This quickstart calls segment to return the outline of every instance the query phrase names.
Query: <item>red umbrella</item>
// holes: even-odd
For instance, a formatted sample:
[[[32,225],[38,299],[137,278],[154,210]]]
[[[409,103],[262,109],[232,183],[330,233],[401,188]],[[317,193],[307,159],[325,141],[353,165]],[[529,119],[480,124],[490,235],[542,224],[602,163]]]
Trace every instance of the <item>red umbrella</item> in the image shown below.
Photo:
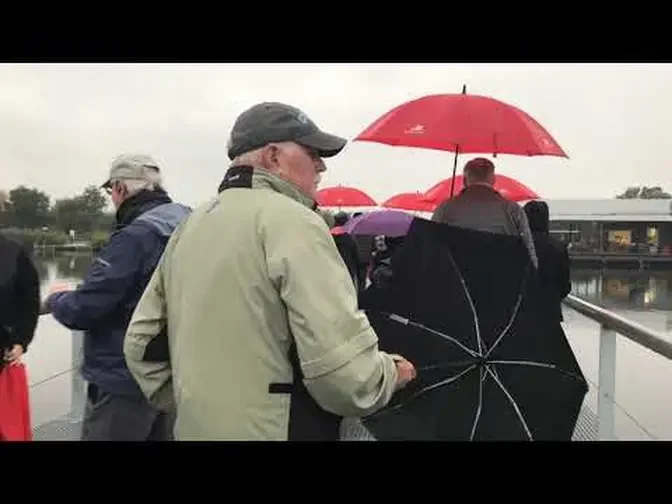
[[[377,202],[364,192],[355,188],[343,186],[331,187],[322,189],[317,192],[317,201],[319,206],[334,207],[338,207],[377,206]]]
[[[428,212],[433,210],[432,205],[425,200],[425,194],[418,192],[413,193],[401,193],[393,196],[381,204],[382,207],[408,210],[413,211]]]
[[[455,152],[453,173],[455,177],[458,153],[485,153],[530,156],[542,155],[568,157],[562,148],[538,122],[525,112],[513,106],[489,97],[467,94],[465,85],[461,94],[443,94],[431,95],[407,102],[393,109],[378,119],[356,137],[354,141],[366,141],[398,146],[417,147]]]
[[[28,379],[25,364],[4,365],[0,371],[0,441],[32,441],[32,434]]]
[[[533,190],[516,180],[498,173],[495,177],[495,182],[494,189],[498,191],[502,196],[512,201],[522,201],[540,198]],[[426,204],[434,208],[439,204],[451,196],[451,189],[453,186],[453,178],[448,178],[438,183],[425,192],[423,200]],[[463,175],[457,175],[454,179],[454,194],[459,193],[463,187]]]

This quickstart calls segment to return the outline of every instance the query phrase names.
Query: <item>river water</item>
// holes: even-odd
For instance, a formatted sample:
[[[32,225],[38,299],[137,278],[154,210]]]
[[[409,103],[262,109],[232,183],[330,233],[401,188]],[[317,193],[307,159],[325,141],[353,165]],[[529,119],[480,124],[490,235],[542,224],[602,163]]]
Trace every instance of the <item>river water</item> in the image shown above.
[[[617,340],[616,433],[618,438],[624,440],[672,440],[672,406],[670,402],[668,388],[672,380],[672,362],[619,336]],[[35,339],[26,357],[31,385],[33,424],[38,426],[58,417],[69,414],[76,416],[80,414],[83,400],[83,383],[76,372],[71,372],[80,356],[82,336],[75,336],[49,316],[42,316]],[[572,272],[573,293],[598,304],[672,338],[672,272],[589,271],[577,270]],[[596,412],[599,354],[599,328],[597,324],[569,309],[565,309],[565,330],[585,375],[591,383],[591,388],[585,403]],[[55,283],[80,281],[86,273],[91,259],[89,255],[68,254],[50,257],[38,257],[37,262],[44,292]]]

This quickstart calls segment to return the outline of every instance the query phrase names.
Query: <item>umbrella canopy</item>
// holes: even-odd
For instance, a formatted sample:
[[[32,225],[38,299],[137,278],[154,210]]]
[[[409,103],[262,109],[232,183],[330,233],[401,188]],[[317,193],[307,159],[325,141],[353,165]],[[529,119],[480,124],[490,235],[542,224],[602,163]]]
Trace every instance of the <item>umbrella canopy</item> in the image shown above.
[[[352,219],[345,224],[344,228],[347,233],[353,235],[368,235],[370,236],[383,235],[394,237],[402,236],[406,234],[414,216],[405,212],[393,210],[379,210],[365,213]]]
[[[464,153],[507,154],[530,156],[543,155],[569,157],[548,131],[527,113],[516,107],[490,97],[466,94],[466,86],[461,94],[438,94],[421,97],[398,106],[378,119],[357,136],[355,140],[381,143],[390,145],[415,147]]]
[[[352,187],[342,186],[337,186],[320,189],[317,193],[317,202],[319,206],[328,207],[364,207],[377,206],[376,201],[363,191]]]
[[[395,394],[387,407],[361,420],[377,440],[570,440],[572,436],[588,386],[560,324],[548,315],[550,308],[543,303],[539,284],[524,245],[519,238],[463,229],[416,218],[412,224],[403,244],[392,257],[392,278],[384,286],[368,289],[361,294],[360,302],[379,337],[380,349],[402,355],[414,363],[418,372],[417,378]]]
[[[498,191],[502,196],[512,201],[523,201],[527,200],[538,199],[540,196],[531,189],[518,181],[505,175],[497,174],[495,178],[495,182],[494,189]],[[438,183],[425,192],[423,199],[423,203],[433,208],[447,199],[451,198],[451,189],[453,186],[453,178],[448,178]],[[454,194],[458,194],[463,188],[463,175],[458,175],[454,177]]]
[[[401,193],[391,197],[380,205],[380,207],[401,209],[405,210],[421,212],[431,212],[433,209],[433,205],[429,202],[424,200],[425,194],[418,192],[410,192],[408,193]]]
[[[32,434],[29,388],[25,363],[17,365],[4,365],[0,367],[0,441],[32,441]]]
[[[466,94],[466,85],[460,94],[438,94],[425,96],[399,105],[376,120],[353,140],[375,142],[390,145],[442,150],[455,152],[453,167],[453,178],[457,168],[458,153],[507,154],[525,156],[548,156],[569,157],[556,141],[530,114],[514,106],[490,97]],[[451,195],[455,192],[453,187]]]

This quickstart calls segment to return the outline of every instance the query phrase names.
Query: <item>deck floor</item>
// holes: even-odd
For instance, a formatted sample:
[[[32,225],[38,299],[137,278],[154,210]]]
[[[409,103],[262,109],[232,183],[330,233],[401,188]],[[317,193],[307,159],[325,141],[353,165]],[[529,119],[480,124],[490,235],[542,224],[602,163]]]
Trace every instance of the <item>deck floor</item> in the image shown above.
[[[70,415],[42,424],[34,429],[34,441],[79,441],[81,430],[81,421],[79,417]],[[589,407],[584,406],[581,411],[573,437],[573,441],[597,441],[597,416]],[[346,419],[341,425],[341,440],[346,441],[375,441],[375,439],[357,419]]]

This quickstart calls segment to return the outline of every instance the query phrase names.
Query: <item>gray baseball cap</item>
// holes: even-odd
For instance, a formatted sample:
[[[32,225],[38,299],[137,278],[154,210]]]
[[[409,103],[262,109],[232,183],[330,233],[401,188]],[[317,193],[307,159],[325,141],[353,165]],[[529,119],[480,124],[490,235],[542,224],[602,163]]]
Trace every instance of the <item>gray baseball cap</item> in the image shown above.
[[[115,158],[112,163],[107,181],[101,186],[102,188],[109,187],[112,180],[129,179],[134,179],[151,181],[150,170],[157,172],[160,171],[158,164],[150,156],[142,154],[122,154]]]
[[[335,156],[345,147],[347,139],[324,132],[302,111],[292,106],[276,102],[263,102],[250,108],[239,115],[232,129],[228,144],[228,155],[230,159],[273,142],[293,142],[313,149],[323,158]]]

